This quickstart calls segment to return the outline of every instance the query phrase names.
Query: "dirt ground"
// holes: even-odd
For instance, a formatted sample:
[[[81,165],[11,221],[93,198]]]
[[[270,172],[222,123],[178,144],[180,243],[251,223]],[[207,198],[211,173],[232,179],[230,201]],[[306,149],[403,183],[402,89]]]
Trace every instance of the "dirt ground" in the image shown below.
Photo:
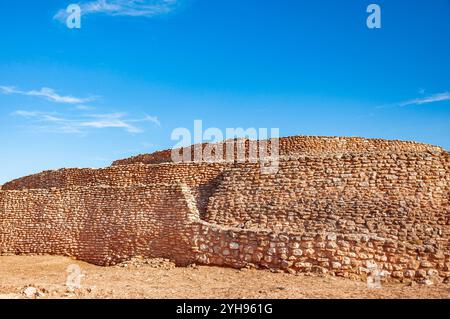
[[[134,261],[118,266],[104,268],[62,257],[44,256],[1,256],[0,261],[0,298],[112,298],[262,298],[450,298],[450,285],[442,284],[429,286],[419,285],[410,286],[403,284],[383,284],[381,289],[368,289],[366,283],[353,281],[342,278],[299,276],[282,273],[273,273],[269,271],[248,269],[240,270],[198,266],[186,268],[179,268],[166,261],[155,260],[143,261]]]

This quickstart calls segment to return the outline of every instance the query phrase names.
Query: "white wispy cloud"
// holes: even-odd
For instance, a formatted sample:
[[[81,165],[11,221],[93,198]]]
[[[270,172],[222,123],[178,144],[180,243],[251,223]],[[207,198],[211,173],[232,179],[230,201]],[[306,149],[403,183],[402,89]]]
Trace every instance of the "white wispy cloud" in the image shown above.
[[[82,104],[80,105],[76,105],[75,108],[76,110],[87,111],[95,109],[94,107],[87,105]]]
[[[13,86],[0,86],[0,94],[13,95],[33,96],[37,97],[44,98],[52,102],[58,103],[73,104],[81,104],[93,101],[97,98],[96,97],[82,98],[71,96],[70,95],[64,96],[59,94],[53,89],[45,87],[37,90],[24,91],[17,88]]]
[[[114,16],[151,17],[168,13],[174,10],[181,0],[96,0],[94,1],[86,1],[79,3],[82,15],[99,14],[104,14]],[[65,8],[60,10],[54,15],[54,19],[65,23],[68,16]]]
[[[375,107],[378,109],[392,108],[399,107],[405,107],[415,105],[422,105],[440,102],[446,101],[450,101],[450,93],[448,92],[442,92],[444,93],[439,93],[426,96],[418,98],[407,100],[400,102],[389,104],[382,105]],[[425,93],[425,90],[423,90],[419,93]]]
[[[440,93],[420,98],[409,100],[402,102],[398,103],[399,106],[420,105],[438,102],[450,100],[450,93],[448,92],[443,92],[445,93]]]
[[[17,110],[10,115],[24,118],[30,121],[31,127],[45,131],[61,133],[86,133],[88,129],[121,129],[134,134],[141,133],[145,130],[136,124],[140,123],[152,123],[158,126],[161,125],[157,117],[147,116],[140,118],[128,118],[126,114],[122,113],[91,114],[73,118],[53,113],[34,111]]]

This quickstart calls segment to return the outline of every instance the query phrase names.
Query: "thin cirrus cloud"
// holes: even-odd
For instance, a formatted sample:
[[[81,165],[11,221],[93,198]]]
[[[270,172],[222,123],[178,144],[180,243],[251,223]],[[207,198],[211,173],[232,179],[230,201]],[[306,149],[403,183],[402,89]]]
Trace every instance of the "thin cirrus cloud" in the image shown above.
[[[396,103],[378,106],[377,108],[380,109],[396,107],[404,107],[416,105],[417,106],[428,104],[436,103],[438,102],[449,101],[450,99],[450,93],[448,92],[442,92],[444,93],[439,93],[419,98],[413,99],[408,100]],[[421,90],[420,94],[422,94],[426,91],[422,90]]]
[[[37,97],[44,98],[52,102],[58,103],[69,104],[81,104],[94,101],[97,97],[81,98],[72,96],[68,95],[69,96],[64,96],[59,94],[53,89],[45,87],[37,90],[24,91],[16,88],[12,86],[0,86],[0,93],[7,95],[13,95],[32,96]]]
[[[180,2],[179,0],[98,0],[94,1],[85,1],[80,3],[81,12],[82,16],[96,14],[105,14],[111,16],[121,16],[144,17],[151,17],[172,12]],[[53,18],[61,22],[65,22],[69,14],[67,12],[65,8],[58,11]]]
[[[421,98],[414,99],[402,102],[397,105],[401,106],[418,105],[428,104],[432,103],[445,101],[450,100],[450,93],[448,92],[443,92],[445,93],[440,93]]]
[[[128,118],[126,114],[122,113],[91,114],[72,118],[53,113],[35,111],[17,110],[10,115],[20,117],[30,120],[29,126],[34,129],[47,132],[81,134],[86,133],[90,129],[122,129],[129,133],[135,134],[145,132],[139,125],[145,123],[152,123],[160,128],[161,124],[157,117],[147,115],[141,118],[134,119],[132,118]]]

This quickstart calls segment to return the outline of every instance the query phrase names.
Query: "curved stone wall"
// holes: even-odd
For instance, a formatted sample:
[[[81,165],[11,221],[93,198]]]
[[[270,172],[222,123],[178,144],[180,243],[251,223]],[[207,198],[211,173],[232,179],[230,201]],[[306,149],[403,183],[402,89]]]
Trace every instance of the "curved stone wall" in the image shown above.
[[[375,269],[386,272],[388,280],[415,280],[432,279],[438,281],[450,276],[450,203],[450,154],[438,148],[414,143],[373,141],[364,143],[362,139],[349,139],[355,145],[375,143],[378,148],[387,145],[388,150],[322,152],[318,145],[315,152],[280,157],[280,170],[274,175],[262,175],[258,164],[249,163],[159,164],[118,165],[102,169],[69,169],[45,172],[6,183],[0,191],[0,254],[53,254],[70,256],[100,265],[110,265],[137,256],[170,258],[182,266],[191,263],[240,267],[251,265],[264,268],[282,269],[292,273],[299,272],[327,274],[363,279]],[[299,138],[286,138],[283,143],[294,141],[299,146]],[[315,139],[307,138],[309,148]],[[324,139],[319,144],[325,146],[329,139]]]
[[[209,223],[201,219],[193,196],[186,185],[167,185],[159,184],[154,186],[128,187],[74,187],[63,189],[12,191],[0,191],[0,254],[55,254],[69,256],[100,265],[111,265],[138,256],[168,258],[180,265],[192,263],[236,267],[252,266],[274,269],[282,269],[291,273],[299,272],[336,275],[356,279],[364,279],[376,269],[385,273],[387,280],[399,281],[432,279],[440,281],[450,275],[450,265],[448,252],[437,249],[432,245],[419,245],[397,241],[368,234],[342,234],[334,232],[278,232],[267,229],[242,229]]]
[[[286,156],[298,154],[323,153],[369,152],[383,151],[400,152],[443,152],[442,148],[435,146],[416,142],[376,139],[368,139],[353,137],[326,137],[304,136],[295,136],[291,137],[285,137],[277,139],[280,156]],[[172,162],[171,154],[173,150],[166,150],[148,154],[144,154],[126,159],[115,161],[112,166],[121,165],[127,165],[139,163],[148,164],[157,164],[166,162]],[[259,150],[259,141],[251,141],[247,139],[236,139],[234,142],[234,158],[237,159],[238,144],[241,142],[247,159],[249,156],[250,145]],[[204,143],[178,150],[178,152],[186,152],[191,153],[191,158],[194,159],[194,151],[200,148],[204,151],[207,147],[215,149],[210,145],[220,145],[224,153],[224,159],[226,159],[226,148],[223,143],[212,144]],[[266,148],[267,154],[271,154],[271,140],[268,139]]]
[[[449,164],[448,157],[441,154],[419,153],[370,153],[321,156],[297,156],[281,161],[278,173],[274,175],[261,174],[259,166],[255,164],[248,164],[237,166],[223,172],[222,181],[209,200],[205,218],[209,222],[241,228],[263,228],[284,231],[337,231],[343,233],[351,233],[374,234],[388,238],[418,243],[433,243],[445,241],[448,237],[448,227],[450,219]]]
[[[3,185],[3,190],[47,189],[56,188],[65,188],[74,186],[93,187],[100,186],[123,187],[127,187],[135,185],[156,185],[162,183],[174,185],[182,182],[189,186],[197,201],[198,209],[203,213],[205,212],[207,203],[209,198],[216,187],[222,173],[230,164],[211,163],[199,164],[192,163],[178,164],[167,163],[156,165],[147,165],[141,164],[121,166],[114,166],[102,169],[64,169],[56,171],[47,171],[15,180]]]

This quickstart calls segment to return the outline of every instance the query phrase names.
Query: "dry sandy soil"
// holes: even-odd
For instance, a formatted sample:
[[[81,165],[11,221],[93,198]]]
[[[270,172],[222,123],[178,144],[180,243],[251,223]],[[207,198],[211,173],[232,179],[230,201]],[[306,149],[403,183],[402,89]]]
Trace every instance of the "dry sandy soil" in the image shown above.
[[[157,260],[137,261],[108,268],[100,267],[63,257],[41,256],[2,256],[0,260],[0,298],[450,298],[450,285],[441,284],[432,286],[416,285],[412,287],[404,284],[383,284],[381,289],[369,289],[364,282],[357,282],[341,278],[298,276],[282,273],[273,273],[268,271],[248,269],[238,270],[213,267],[202,267],[176,268],[171,263]],[[67,288],[68,267],[73,264],[78,265],[82,271],[81,288],[73,291]]]

